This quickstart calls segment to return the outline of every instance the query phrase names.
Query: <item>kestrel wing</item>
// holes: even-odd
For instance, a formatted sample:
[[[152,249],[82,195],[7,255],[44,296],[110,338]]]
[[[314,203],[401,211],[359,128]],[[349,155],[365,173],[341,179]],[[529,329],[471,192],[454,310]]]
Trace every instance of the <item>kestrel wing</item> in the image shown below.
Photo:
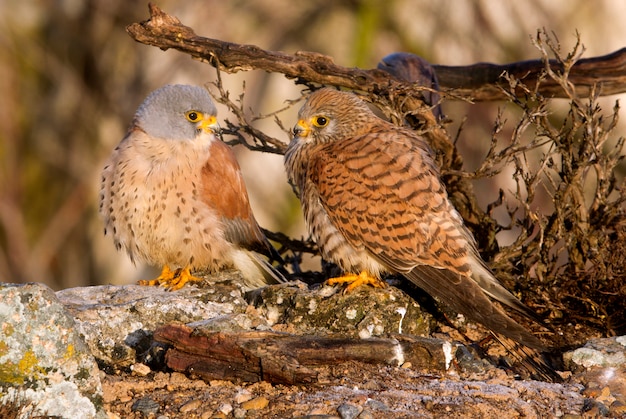
[[[333,224],[353,247],[366,249],[393,271],[401,273],[426,291],[454,309],[483,324],[492,330],[536,348],[544,347],[541,342],[494,305],[471,275],[478,262],[473,240],[463,225],[460,217],[449,202],[436,168],[420,138],[405,135],[404,131],[387,130],[326,144],[315,153],[312,161],[311,180],[318,188],[321,203]]]
[[[240,168],[232,151],[225,143],[216,140],[211,143],[210,157],[202,168],[202,187],[201,192],[203,201],[221,215],[225,231],[225,238],[232,243],[238,244],[245,248],[269,255],[271,246],[260,229],[252,213],[247,192]]]
[[[460,217],[450,204],[434,163],[430,157],[427,147],[419,137],[412,138],[405,135],[405,131],[387,129],[340,141],[324,144],[313,156],[309,173],[312,181],[317,187],[322,205],[335,226],[354,247],[364,246],[374,255],[385,259],[395,271],[408,272],[415,266],[424,264],[465,273],[469,271],[468,250],[473,248],[473,240],[463,225]]]

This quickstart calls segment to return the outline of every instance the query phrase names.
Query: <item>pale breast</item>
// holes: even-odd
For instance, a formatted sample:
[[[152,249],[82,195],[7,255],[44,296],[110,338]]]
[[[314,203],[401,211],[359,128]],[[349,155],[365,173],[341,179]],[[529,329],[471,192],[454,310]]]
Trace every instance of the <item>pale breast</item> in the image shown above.
[[[303,208],[306,224],[313,238],[318,245],[324,259],[332,262],[338,265],[347,273],[358,273],[365,271],[376,277],[380,278],[383,273],[389,271],[385,267],[366,250],[364,246],[356,246],[347,241],[343,234],[335,227],[322,205],[314,186],[310,185],[304,188],[304,193],[302,199]]]
[[[309,178],[308,171],[308,163],[311,159],[309,155],[310,149],[303,140],[295,139],[290,144],[285,155],[285,165],[290,183],[301,201],[306,225],[313,239],[317,244],[324,259],[338,265],[347,273],[359,273],[364,270],[377,277],[388,270],[380,263],[362,246],[357,247],[348,242],[342,233],[335,227],[321,203],[319,192]]]
[[[209,268],[224,264],[224,256],[230,249],[230,244],[224,240],[221,222],[215,211],[200,200],[201,184],[201,168],[210,155],[210,142],[172,141],[149,138],[141,131],[135,131],[122,142],[111,157],[103,173],[101,208],[107,232],[111,233],[117,246],[125,248],[131,258],[157,265],[187,266]]]

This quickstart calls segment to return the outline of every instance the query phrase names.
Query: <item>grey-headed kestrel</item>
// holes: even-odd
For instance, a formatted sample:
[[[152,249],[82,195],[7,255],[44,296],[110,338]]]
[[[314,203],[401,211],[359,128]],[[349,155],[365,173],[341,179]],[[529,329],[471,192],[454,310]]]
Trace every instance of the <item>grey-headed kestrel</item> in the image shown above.
[[[285,279],[258,252],[278,261],[279,256],[262,232],[253,215],[240,169],[232,150],[216,136],[219,128],[216,118],[217,111],[207,91],[202,87],[183,85],[167,85],[151,93],[139,107],[126,135],[112,153],[102,172],[99,210],[105,225],[105,233],[110,232],[118,249],[124,248],[132,261],[140,260],[163,268],[159,277],[150,281],[139,281],[144,285],[162,285],[171,289],[181,288],[186,282],[199,280],[191,274],[193,270],[217,270],[228,266],[240,270],[249,290],[270,283],[281,282]]]
[[[331,282],[351,281],[349,288],[362,283],[382,286],[381,275],[387,273],[400,274],[454,310],[485,326],[495,333],[530,348],[531,356],[546,349],[542,342],[493,303],[490,297],[533,319],[538,317],[500,284],[479,255],[473,237],[449,200],[427,142],[414,131],[394,125],[376,116],[361,99],[351,93],[325,88],[312,93],[299,111],[299,119],[285,156],[285,166],[290,183],[300,198],[307,228],[320,249],[323,258],[340,266],[347,275]],[[536,369],[543,378],[558,380],[557,374],[540,360],[535,360],[539,365]]]

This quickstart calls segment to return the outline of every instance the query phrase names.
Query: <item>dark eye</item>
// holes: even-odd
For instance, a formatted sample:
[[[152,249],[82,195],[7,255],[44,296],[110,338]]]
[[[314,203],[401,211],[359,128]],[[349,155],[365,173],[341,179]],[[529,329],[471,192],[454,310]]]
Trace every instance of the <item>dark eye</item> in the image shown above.
[[[202,114],[196,111],[189,111],[185,113],[186,118],[191,122],[195,122],[199,121],[202,117]]]
[[[328,120],[327,118],[322,116],[319,116],[314,118],[314,125],[316,125],[318,127],[323,127],[327,125],[328,124]]]

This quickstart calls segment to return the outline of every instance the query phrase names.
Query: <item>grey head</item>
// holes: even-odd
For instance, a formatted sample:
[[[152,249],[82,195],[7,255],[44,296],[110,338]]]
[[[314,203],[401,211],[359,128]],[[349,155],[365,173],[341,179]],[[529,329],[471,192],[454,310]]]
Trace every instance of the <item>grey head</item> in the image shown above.
[[[217,110],[207,90],[203,87],[187,85],[166,85],[150,93],[137,110],[134,122],[150,136],[156,138],[179,140],[190,140],[196,137],[198,130],[198,124],[189,120],[185,114],[190,111],[201,112],[205,118],[216,115]]]

